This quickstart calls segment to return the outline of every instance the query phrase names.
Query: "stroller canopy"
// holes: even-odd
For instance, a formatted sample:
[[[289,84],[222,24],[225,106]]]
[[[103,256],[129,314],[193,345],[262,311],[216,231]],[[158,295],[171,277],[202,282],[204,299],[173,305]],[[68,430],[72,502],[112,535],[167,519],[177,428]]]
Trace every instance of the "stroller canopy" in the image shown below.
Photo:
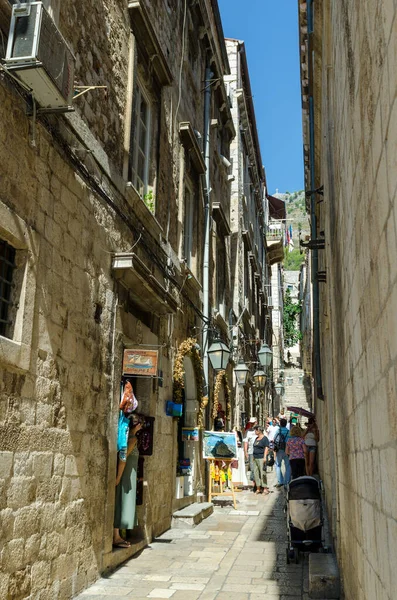
[[[291,481],[289,485],[288,496],[288,500],[313,499],[321,499],[321,491],[320,482],[316,478],[309,476],[302,476]]]

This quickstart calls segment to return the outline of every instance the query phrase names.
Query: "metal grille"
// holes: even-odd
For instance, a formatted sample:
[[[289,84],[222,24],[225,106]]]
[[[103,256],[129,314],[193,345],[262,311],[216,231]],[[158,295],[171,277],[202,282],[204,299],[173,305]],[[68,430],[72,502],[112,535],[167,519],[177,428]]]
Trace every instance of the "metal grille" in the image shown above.
[[[3,240],[0,240],[0,335],[6,336],[10,306],[11,306],[11,290],[13,273],[15,266],[15,256],[16,252],[15,249]]]

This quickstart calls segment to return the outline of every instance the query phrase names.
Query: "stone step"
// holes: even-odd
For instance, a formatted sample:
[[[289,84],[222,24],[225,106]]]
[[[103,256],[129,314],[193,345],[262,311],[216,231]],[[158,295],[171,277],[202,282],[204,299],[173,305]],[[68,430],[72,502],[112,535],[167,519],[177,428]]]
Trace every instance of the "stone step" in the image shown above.
[[[309,597],[315,599],[320,599],[324,600],[340,598],[340,580],[338,567],[335,555],[331,554],[310,554],[309,559]]]
[[[172,522],[172,528],[191,528],[196,526],[213,513],[214,507],[213,503],[205,502],[207,503],[194,503],[184,508],[173,513]]]

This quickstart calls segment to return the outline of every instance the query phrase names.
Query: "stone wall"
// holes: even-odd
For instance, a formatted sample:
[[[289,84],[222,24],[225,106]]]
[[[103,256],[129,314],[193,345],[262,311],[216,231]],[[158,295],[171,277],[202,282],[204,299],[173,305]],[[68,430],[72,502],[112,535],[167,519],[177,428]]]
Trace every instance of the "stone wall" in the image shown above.
[[[315,21],[312,43],[315,61],[313,75],[316,158],[315,164],[316,186],[324,184],[324,202],[318,205],[319,231],[325,230],[326,250],[320,252],[320,270],[327,269],[327,284],[322,284],[320,301],[321,355],[325,401],[315,400],[321,435],[320,464],[347,600],[393,599],[395,595],[393,574],[397,534],[397,409],[396,390],[397,268],[395,259],[397,244],[396,214],[397,108],[397,74],[396,67],[397,29],[396,4],[385,0],[375,0],[368,3],[346,2],[315,2]]]
[[[146,543],[170,526],[175,490],[177,450],[177,422],[165,415],[165,401],[172,398],[172,370],[175,351],[183,340],[202,328],[201,258],[193,281],[187,279],[180,248],[183,216],[183,182],[190,168],[189,153],[180,145],[179,121],[188,121],[199,131],[203,131],[204,110],[200,67],[204,73],[207,40],[195,38],[197,73],[182,54],[182,2],[177,11],[167,11],[165,1],[145,3],[173,78],[172,86],[159,88],[155,106],[159,136],[155,155],[156,210],[153,216],[135,190],[125,183],[125,138],[131,80],[130,49],[134,45],[126,5],[108,1],[80,3],[69,0],[60,4],[59,27],[76,55],[76,80],[83,85],[108,85],[107,94],[98,89],[76,100],[74,114],[38,116],[34,129],[17,85],[5,75],[0,80],[0,236],[17,249],[16,311],[12,334],[0,338],[0,596],[9,600],[33,599],[48,600],[71,598],[97,578],[100,573],[128,557],[125,550],[116,556],[112,549],[117,422],[123,348],[147,343],[159,348],[163,379],[137,382],[136,392],[141,412],[155,417],[154,454],[145,459],[144,505],[137,510],[141,532]],[[156,285],[162,286],[179,308],[161,316],[152,308],[153,290],[129,288],[126,280],[117,281],[112,266],[114,253],[133,251],[147,268]],[[222,172],[213,177],[213,194],[222,199],[227,193],[227,174]],[[197,254],[202,246],[203,227],[202,192],[200,186],[197,205]],[[212,39],[216,32],[211,11],[204,15],[204,28],[210,41],[219,49],[224,41]],[[219,53],[212,57],[219,79],[227,69]],[[213,105],[219,112],[223,85],[219,85]],[[148,301],[147,307],[135,301],[140,292]],[[188,24],[197,19],[189,10]],[[182,89],[177,83],[182,66]],[[222,119],[228,120],[228,108],[222,112]],[[211,140],[213,154],[216,140],[214,133]],[[6,34],[6,18],[0,25]]]

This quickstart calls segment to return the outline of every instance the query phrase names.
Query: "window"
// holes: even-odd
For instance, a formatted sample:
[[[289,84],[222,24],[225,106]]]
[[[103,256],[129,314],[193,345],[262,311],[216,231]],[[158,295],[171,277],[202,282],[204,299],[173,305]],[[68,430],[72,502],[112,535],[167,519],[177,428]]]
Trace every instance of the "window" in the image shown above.
[[[136,189],[141,197],[146,196],[148,189],[148,175],[149,163],[150,141],[150,105],[140,85],[136,84],[134,93],[133,106],[131,125],[131,134],[130,153],[128,178]]]
[[[194,210],[194,195],[190,186],[185,186],[184,217],[183,242],[183,255],[187,267],[192,271],[193,263],[193,232]]]
[[[2,336],[9,337],[9,323],[12,306],[12,287],[13,275],[15,267],[15,258],[16,250],[5,241],[0,239],[0,335]]]
[[[248,254],[245,248],[244,249],[244,295],[246,302],[249,298],[250,292],[250,282],[249,265]]]
[[[227,268],[226,267],[226,247],[225,238],[218,236],[216,240],[216,298],[218,309],[222,316],[225,318],[225,303],[226,281]]]
[[[39,254],[39,238],[35,231],[29,228],[25,222],[0,201],[0,364],[6,364],[23,371],[29,370],[30,364],[36,291],[37,258]]]

